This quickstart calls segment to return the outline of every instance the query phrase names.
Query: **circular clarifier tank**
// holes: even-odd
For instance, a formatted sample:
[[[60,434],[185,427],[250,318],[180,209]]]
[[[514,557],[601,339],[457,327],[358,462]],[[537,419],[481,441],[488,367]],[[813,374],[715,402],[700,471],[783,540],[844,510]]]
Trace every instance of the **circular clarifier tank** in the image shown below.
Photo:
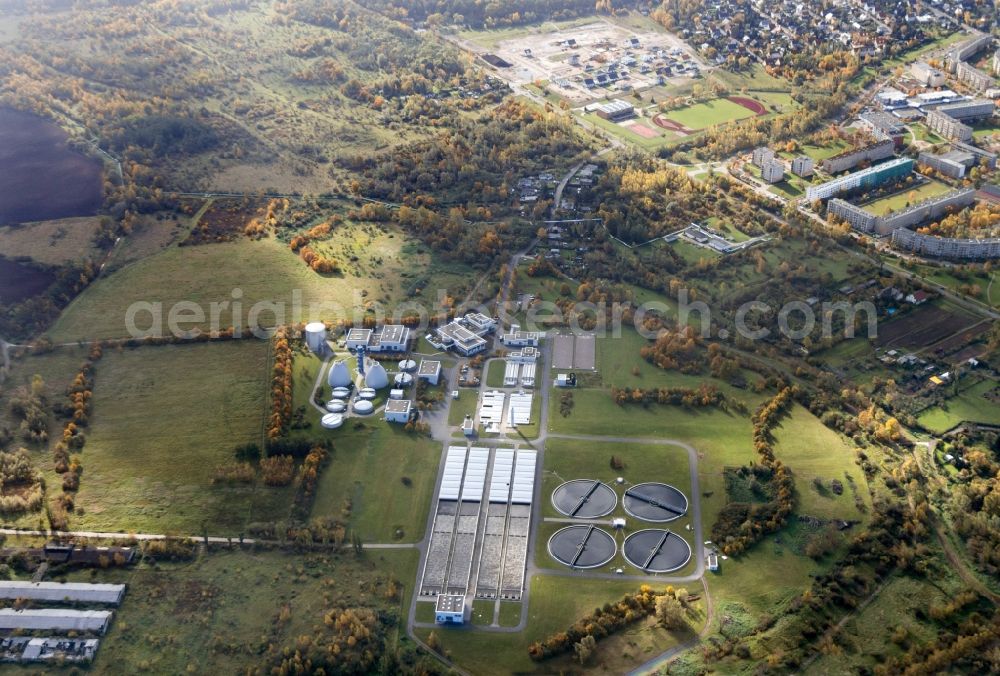
[[[328,413],[321,418],[321,425],[327,429],[335,429],[340,427],[343,423],[343,415],[336,413]]]
[[[688,500],[681,491],[670,485],[663,483],[641,483],[628,488],[623,497],[623,505],[627,513],[635,518],[646,521],[662,523],[672,521],[686,514],[688,507]]]
[[[344,401],[337,399],[332,399],[327,402],[325,406],[326,410],[332,413],[341,413],[346,409],[346,405]]]
[[[343,387],[339,387],[332,390],[332,397],[339,399],[345,399],[349,397],[351,392],[349,388]]]
[[[602,529],[587,525],[572,525],[559,530],[550,537],[548,544],[548,551],[555,560],[567,566],[578,569],[595,568],[606,564],[615,556],[617,546],[612,536]]]
[[[682,537],[670,531],[662,529],[644,529],[631,534],[625,540],[622,552],[629,563],[639,569],[649,573],[665,573],[681,569],[691,558],[691,547]]]
[[[360,415],[366,415],[372,413],[374,407],[371,401],[363,400],[356,400],[353,405],[353,411]]]
[[[617,495],[611,487],[598,480],[573,480],[562,484],[553,491],[552,498],[553,505],[561,513],[567,516],[584,519],[597,518],[608,514],[613,511],[617,503]]]

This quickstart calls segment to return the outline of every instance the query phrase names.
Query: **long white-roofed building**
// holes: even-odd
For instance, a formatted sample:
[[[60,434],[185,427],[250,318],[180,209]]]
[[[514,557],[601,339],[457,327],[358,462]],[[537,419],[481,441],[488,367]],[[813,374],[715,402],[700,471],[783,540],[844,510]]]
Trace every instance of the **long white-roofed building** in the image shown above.
[[[40,601],[94,603],[120,605],[125,593],[126,586],[122,584],[108,584],[39,582],[6,580],[0,582],[0,599],[23,599]]]
[[[18,610],[11,608],[0,608],[0,630],[10,631],[19,629],[27,631],[84,632],[103,634],[108,629],[113,612],[104,610],[79,610],[46,608]]]

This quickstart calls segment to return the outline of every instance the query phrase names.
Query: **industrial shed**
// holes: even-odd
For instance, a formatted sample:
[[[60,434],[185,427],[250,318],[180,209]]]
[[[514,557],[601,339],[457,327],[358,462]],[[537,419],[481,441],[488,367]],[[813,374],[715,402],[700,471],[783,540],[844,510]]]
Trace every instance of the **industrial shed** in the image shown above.
[[[112,611],[99,610],[39,609],[16,610],[3,607],[0,611],[0,630],[14,630],[19,629],[31,631],[40,630],[66,632],[71,631],[104,634],[108,628],[112,617]]]
[[[125,585],[121,584],[61,583],[54,582],[0,581],[0,599],[25,599],[55,602],[70,602],[93,603],[120,605],[125,592]]]

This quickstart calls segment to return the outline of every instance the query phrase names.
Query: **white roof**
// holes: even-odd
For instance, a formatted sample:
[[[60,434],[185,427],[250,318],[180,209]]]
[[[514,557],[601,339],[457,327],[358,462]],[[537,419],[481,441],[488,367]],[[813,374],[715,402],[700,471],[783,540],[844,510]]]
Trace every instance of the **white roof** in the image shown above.
[[[466,446],[450,446],[446,454],[445,464],[439,494],[439,499],[458,500],[467,453]]]
[[[494,503],[506,503],[508,500],[514,464],[514,451],[510,450],[497,450],[495,455],[491,479],[489,497],[489,502]]]
[[[537,451],[522,451],[517,452],[516,460],[513,477],[513,485],[510,502],[520,504],[532,504],[537,456]]]
[[[464,501],[481,501],[483,493],[489,458],[489,448],[472,448],[469,452],[469,456],[460,498]]]
[[[514,393],[510,395],[508,420],[508,424],[516,426],[530,423],[533,393]]]
[[[483,393],[482,402],[479,413],[481,423],[486,426],[492,423],[498,424],[502,421],[503,417],[506,394],[501,391],[489,391]]]
[[[54,582],[0,581],[0,599],[15,599],[19,598],[48,601],[76,601],[119,605],[125,592],[125,584],[58,583]]]
[[[17,610],[10,608],[1,608],[0,613],[0,629],[7,630],[19,629],[35,630],[87,631],[103,633],[112,615],[111,611],[56,609],[39,609]]]

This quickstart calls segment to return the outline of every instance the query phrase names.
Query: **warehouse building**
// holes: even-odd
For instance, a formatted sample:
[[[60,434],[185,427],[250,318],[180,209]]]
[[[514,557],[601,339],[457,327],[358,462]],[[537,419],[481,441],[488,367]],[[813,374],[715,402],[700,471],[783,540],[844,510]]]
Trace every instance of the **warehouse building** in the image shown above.
[[[827,199],[851,190],[872,188],[907,177],[913,170],[914,160],[907,158],[897,158],[876,166],[871,167],[818,185],[807,187],[806,196],[807,200]]]
[[[617,99],[597,106],[596,111],[597,116],[609,121],[618,122],[634,118],[636,114],[633,106],[627,102],[619,99]]]
[[[125,593],[125,584],[58,583],[54,582],[36,582],[8,580],[0,582],[0,598],[9,600],[22,599],[37,601],[93,603],[115,605],[120,605]]]
[[[112,611],[90,610],[51,609],[46,608],[36,609],[17,610],[10,608],[0,608],[0,630],[8,631],[19,630],[29,631],[84,632],[103,634],[109,627],[112,616]]]

